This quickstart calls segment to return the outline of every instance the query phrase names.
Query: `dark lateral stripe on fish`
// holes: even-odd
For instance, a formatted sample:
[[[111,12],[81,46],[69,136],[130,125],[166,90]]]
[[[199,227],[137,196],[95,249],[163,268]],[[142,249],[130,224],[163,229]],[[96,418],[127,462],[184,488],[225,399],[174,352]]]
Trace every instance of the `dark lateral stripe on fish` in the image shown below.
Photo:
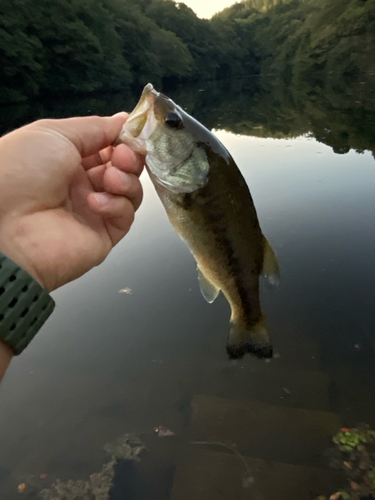
[[[213,212],[211,203],[205,202],[205,210],[203,213],[207,223],[215,227],[215,242],[224,250],[223,254],[226,259],[226,265],[235,282],[238,293],[240,297],[245,314],[249,316],[251,315],[251,309],[249,293],[247,287],[243,282],[243,272],[240,261],[235,255],[235,251],[231,239],[228,238],[225,226],[217,223],[223,220],[223,216],[218,212]],[[194,192],[189,195],[189,202],[192,203],[196,200],[193,199]]]
[[[180,206],[185,210],[189,210],[193,205],[195,202],[196,196],[197,198],[196,192],[191,192],[193,193],[187,193],[183,195]]]

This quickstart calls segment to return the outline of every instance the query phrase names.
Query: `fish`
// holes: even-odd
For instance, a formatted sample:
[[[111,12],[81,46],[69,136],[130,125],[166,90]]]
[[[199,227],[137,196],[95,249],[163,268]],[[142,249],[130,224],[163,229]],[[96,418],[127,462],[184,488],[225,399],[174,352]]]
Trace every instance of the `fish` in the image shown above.
[[[231,327],[226,347],[229,358],[234,359],[242,358],[248,352],[260,358],[271,358],[273,350],[271,336],[260,303],[259,277],[262,273],[272,281],[278,280],[279,268],[276,255],[261,230],[256,210],[248,187],[239,169],[228,151],[215,135],[166,96],[158,91],[149,83],[144,88],[138,104],[130,114],[119,135],[116,143],[125,143],[136,152],[145,155],[146,168],[170,221],[181,238],[186,242],[196,261],[201,292],[207,302],[212,303],[221,291],[229,303],[231,310]]]

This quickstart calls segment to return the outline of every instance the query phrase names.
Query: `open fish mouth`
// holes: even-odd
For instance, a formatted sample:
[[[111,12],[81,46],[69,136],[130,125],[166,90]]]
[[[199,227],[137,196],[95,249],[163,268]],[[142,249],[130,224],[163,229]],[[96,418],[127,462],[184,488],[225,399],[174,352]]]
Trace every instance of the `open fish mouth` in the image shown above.
[[[134,151],[146,155],[146,167],[154,183],[162,186],[175,193],[190,193],[202,187],[207,183],[210,166],[205,148],[200,143],[199,137],[203,136],[203,144],[205,139],[213,137],[211,133],[191,117],[167,96],[155,90],[151,84],[147,84],[144,88],[138,104],[130,114],[119,135],[117,143],[124,143]]]
[[[157,126],[157,122],[154,113],[154,107],[156,99],[159,97],[160,93],[156,91],[151,83],[148,83],[144,88],[140,100],[134,109],[130,114],[119,135],[117,143],[125,143],[132,149],[137,152],[143,154],[147,154],[146,142]]]

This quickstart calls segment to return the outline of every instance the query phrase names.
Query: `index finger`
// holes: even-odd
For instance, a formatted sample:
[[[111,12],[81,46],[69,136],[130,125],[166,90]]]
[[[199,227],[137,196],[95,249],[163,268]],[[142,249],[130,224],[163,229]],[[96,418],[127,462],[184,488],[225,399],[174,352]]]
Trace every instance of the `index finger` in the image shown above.
[[[125,172],[129,173],[133,173],[138,176],[142,173],[143,168],[145,159],[143,155],[136,153],[124,144],[120,144],[116,146],[113,152],[111,161],[112,165]]]

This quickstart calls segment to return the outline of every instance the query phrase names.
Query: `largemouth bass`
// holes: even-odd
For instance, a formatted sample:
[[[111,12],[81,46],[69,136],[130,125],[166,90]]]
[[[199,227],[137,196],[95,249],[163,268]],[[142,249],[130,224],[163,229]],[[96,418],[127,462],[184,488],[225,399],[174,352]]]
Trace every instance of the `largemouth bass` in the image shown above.
[[[230,154],[220,141],[207,129],[166,96],[156,91],[149,83],[144,89],[139,102],[128,118],[117,140],[126,144],[134,150],[146,155],[146,165],[148,172],[173,226],[189,247],[197,262],[200,286],[203,295],[208,302],[213,302],[221,290],[230,304],[232,326],[227,343],[227,351],[230,358],[241,358],[247,351],[259,357],[272,357],[272,344],[267,324],[262,312],[259,295],[259,277],[261,273],[269,276],[278,274],[278,265],[273,251],[261,231],[253,201],[246,183]]]

